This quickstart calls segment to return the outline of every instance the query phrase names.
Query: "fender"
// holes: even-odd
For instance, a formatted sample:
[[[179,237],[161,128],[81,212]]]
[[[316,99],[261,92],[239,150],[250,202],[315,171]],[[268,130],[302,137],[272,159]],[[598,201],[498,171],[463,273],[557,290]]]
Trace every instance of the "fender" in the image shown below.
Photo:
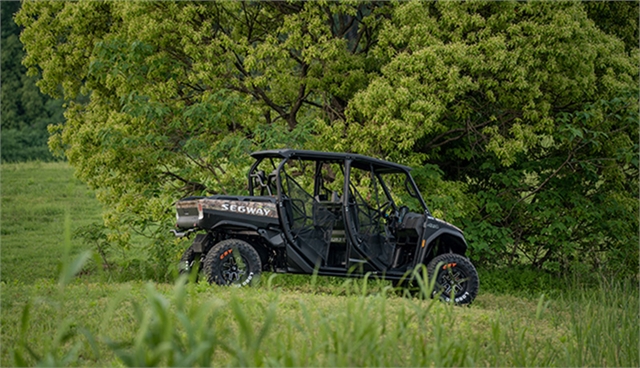
[[[256,236],[260,236],[275,248],[281,248],[285,247],[285,243],[284,239],[280,233],[273,231],[263,229],[259,228],[254,225],[235,221],[229,221],[225,220],[217,223],[209,230],[214,231],[225,228],[243,231],[254,232]]]
[[[254,225],[241,222],[224,220],[218,222],[209,229],[213,230],[216,230],[220,228],[246,229],[256,231],[257,233],[258,229],[259,228]]]
[[[449,235],[455,238],[458,242],[461,247],[457,247],[458,251],[454,252],[464,255],[468,247],[467,243],[463,236],[460,232],[453,229],[447,228],[440,228],[440,229],[429,235],[425,242],[426,246],[421,248],[416,258],[421,261],[416,263],[416,265],[420,263],[424,262],[426,256],[432,251],[434,246],[433,241],[437,238],[443,235]],[[427,235],[425,230],[425,236]]]

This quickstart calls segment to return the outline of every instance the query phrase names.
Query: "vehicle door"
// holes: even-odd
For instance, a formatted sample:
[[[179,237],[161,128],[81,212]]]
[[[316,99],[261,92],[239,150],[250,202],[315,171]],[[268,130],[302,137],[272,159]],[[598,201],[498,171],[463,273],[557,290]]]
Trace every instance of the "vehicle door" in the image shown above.
[[[349,181],[347,186],[348,197],[345,214],[347,232],[352,244],[349,254],[349,264],[351,268],[362,272],[373,271],[383,271],[391,262],[394,243],[385,225],[389,214],[393,209],[393,203],[386,193],[373,166],[369,165],[347,163]]]
[[[323,183],[323,162],[319,160],[307,160],[295,158],[291,158],[284,163],[279,170],[279,177],[281,185],[281,200],[284,210],[284,218],[283,223],[290,245],[287,251],[288,258],[298,266],[301,271],[309,273],[309,269],[328,267],[331,263],[330,258],[330,247],[333,229],[340,212],[339,200],[334,203],[329,203],[333,198],[322,192],[327,190]]]

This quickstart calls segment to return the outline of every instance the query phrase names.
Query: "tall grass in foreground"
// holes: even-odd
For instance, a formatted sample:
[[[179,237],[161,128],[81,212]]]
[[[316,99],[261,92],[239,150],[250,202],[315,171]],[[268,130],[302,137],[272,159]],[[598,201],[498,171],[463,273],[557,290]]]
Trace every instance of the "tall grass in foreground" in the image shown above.
[[[630,282],[620,283],[608,283],[603,281],[598,289],[585,289],[561,297],[560,305],[565,305],[567,309],[566,313],[570,319],[570,331],[575,343],[568,345],[565,353],[567,366],[619,366],[638,367],[640,341],[639,337],[640,331],[638,293],[638,285],[634,285]]]
[[[226,288],[186,282],[181,278],[173,286],[147,284],[116,288],[108,296],[99,312],[86,319],[82,312],[92,301],[92,285],[64,284],[65,275],[57,285],[51,285],[49,303],[55,306],[41,313],[31,301],[24,306],[19,328],[21,332],[11,364],[61,366],[72,365],[185,366],[638,366],[638,291],[629,283],[604,286],[598,290],[576,290],[555,300],[541,296],[537,303],[525,304],[525,310],[462,308],[427,299],[398,297],[385,288],[370,292],[367,280],[347,280],[344,285],[345,295],[292,294],[272,286],[272,279],[266,280],[260,288]],[[35,318],[61,321],[44,330],[30,324]],[[428,294],[429,285],[424,283],[422,292]],[[78,267],[65,267],[67,274]],[[78,256],[71,264],[80,262]]]

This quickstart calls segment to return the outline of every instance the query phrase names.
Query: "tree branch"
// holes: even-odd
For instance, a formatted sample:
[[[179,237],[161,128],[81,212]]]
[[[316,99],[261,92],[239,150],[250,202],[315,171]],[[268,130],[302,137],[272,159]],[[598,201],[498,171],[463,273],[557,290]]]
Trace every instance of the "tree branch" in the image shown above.
[[[206,190],[207,188],[206,186],[201,183],[189,180],[182,177],[168,170],[161,173],[165,175],[171,177],[180,181],[184,183],[186,185],[181,189],[186,191],[189,193]]]
[[[533,191],[518,200],[511,208],[509,212],[503,221],[506,221],[511,215],[516,206],[521,202],[528,198],[529,198],[537,193],[554,177],[559,173],[561,169],[565,167],[570,161],[573,156],[573,152],[569,152],[567,159],[550,175]]]
[[[273,109],[284,119],[288,121],[289,114],[282,107],[278,105],[270,99],[262,89],[252,84],[251,85],[252,90],[243,85],[239,87],[241,92],[249,93],[258,99],[262,99],[267,105]],[[234,51],[233,53],[236,59],[234,66],[246,77],[250,76],[248,72],[244,68],[238,55]]]

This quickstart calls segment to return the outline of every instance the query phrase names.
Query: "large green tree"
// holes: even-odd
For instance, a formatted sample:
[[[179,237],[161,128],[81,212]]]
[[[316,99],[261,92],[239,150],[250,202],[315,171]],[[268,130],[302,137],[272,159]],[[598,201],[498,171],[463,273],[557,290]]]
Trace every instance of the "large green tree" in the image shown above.
[[[616,257],[633,270],[637,265],[638,112],[638,49],[627,53],[624,43],[594,26],[580,3],[516,2],[410,2],[397,7],[390,20],[384,24],[374,53],[383,64],[382,73],[352,99],[348,113],[354,123],[347,134],[355,149],[389,156],[416,165],[427,163],[438,169],[432,175],[446,183],[454,183],[461,191],[452,191],[449,185],[431,188],[447,200],[451,193],[463,193],[454,199],[459,205],[441,213],[444,217],[464,222],[477,257],[502,263],[527,263],[554,268],[591,262],[596,265]]]
[[[63,96],[68,102],[65,123],[53,131],[52,148],[65,154],[81,178],[98,190],[98,197],[107,205],[106,224],[117,231],[113,234],[126,243],[132,228],[150,235],[156,230],[166,239],[166,226],[172,217],[171,203],[181,196],[215,192],[232,193],[244,191],[249,151],[262,148],[295,147],[323,148],[323,142],[314,138],[318,122],[344,120],[344,111],[353,94],[366,86],[377,67],[368,56],[387,5],[378,3],[258,2],[87,2],[26,2],[17,18],[26,28],[21,37],[27,51],[25,63],[33,74],[41,74],[39,85],[46,93]],[[89,96],[88,102],[77,102],[77,97]],[[148,225],[162,223],[162,228]]]
[[[614,32],[606,32],[606,20],[592,21],[583,3],[507,2],[108,2],[25,2],[17,19],[25,28],[21,38],[28,53],[24,61],[44,92],[67,99],[66,122],[53,130],[52,148],[66,155],[82,179],[98,190],[99,197],[107,206],[106,222],[125,243],[131,231],[162,234],[172,219],[171,203],[181,195],[244,191],[248,152],[261,148],[290,147],[355,151],[412,165],[429,201],[439,215],[466,226],[474,257],[485,262],[528,263],[552,269],[571,265],[573,256],[596,264],[613,261],[632,269],[637,263],[637,119],[638,49],[626,46]]]

